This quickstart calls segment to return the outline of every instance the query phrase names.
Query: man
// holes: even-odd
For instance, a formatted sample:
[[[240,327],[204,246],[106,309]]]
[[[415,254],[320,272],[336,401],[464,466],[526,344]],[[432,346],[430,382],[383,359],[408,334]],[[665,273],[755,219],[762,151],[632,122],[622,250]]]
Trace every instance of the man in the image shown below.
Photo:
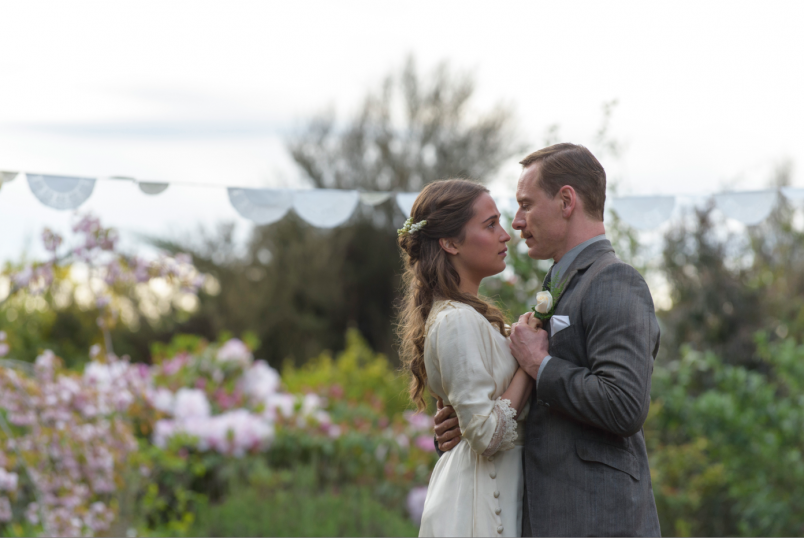
[[[642,427],[649,410],[651,377],[660,335],[650,291],[640,274],[615,256],[611,243],[606,239],[603,221],[606,181],[604,168],[586,147],[565,143],[542,149],[525,158],[517,189],[518,210],[512,225],[526,241],[530,258],[555,260],[545,280],[545,287],[563,286],[553,317],[544,328],[534,328],[530,314],[524,314],[512,328],[509,347],[521,366],[535,381],[527,424],[523,464],[525,485],[522,536],[660,536],[660,532]],[[460,432],[448,406],[436,415],[436,438],[440,450],[450,450],[460,439]]]

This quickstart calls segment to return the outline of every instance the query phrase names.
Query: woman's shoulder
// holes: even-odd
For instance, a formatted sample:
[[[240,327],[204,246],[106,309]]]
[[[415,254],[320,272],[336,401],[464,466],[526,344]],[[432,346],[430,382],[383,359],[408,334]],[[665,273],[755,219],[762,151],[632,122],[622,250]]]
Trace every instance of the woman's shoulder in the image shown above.
[[[457,329],[463,326],[471,326],[473,329],[479,326],[490,325],[488,321],[470,305],[458,301],[450,300],[440,300],[434,302],[433,306],[427,320],[426,327],[426,334],[435,329],[446,328]]]

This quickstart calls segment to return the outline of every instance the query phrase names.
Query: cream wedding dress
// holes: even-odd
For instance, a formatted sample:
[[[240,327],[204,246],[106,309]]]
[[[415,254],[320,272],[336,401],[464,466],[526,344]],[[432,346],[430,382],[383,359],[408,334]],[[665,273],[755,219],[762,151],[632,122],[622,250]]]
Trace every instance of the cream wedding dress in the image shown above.
[[[522,456],[525,411],[518,417],[508,401],[500,398],[508,387],[519,365],[509,351],[508,339],[471,306],[455,301],[436,301],[427,320],[424,359],[430,391],[443,399],[445,405],[452,405],[457,413],[462,436],[458,445],[440,457],[431,476],[423,513],[419,536],[520,536],[521,530],[523,483]]]

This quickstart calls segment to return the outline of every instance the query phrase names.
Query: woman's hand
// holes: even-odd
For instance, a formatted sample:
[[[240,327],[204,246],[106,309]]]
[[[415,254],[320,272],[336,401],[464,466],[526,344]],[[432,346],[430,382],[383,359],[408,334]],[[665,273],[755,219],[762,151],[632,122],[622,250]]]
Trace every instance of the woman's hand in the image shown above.
[[[519,324],[526,325],[530,327],[535,330],[543,328],[543,324],[541,320],[534,315],[533,312],[528,312],[521,315],[518,321],[513,324],[512,327]]]

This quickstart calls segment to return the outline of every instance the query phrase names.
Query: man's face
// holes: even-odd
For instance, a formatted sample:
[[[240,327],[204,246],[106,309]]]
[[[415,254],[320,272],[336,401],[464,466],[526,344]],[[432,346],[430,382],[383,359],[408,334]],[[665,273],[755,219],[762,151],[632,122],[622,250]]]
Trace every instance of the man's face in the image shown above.
[[[540,177],[540,163],[536,162],[523,170],[518,182],[516,196],[519,207],[512,224],[513,228],[520,231],[520,235],[525,241],[528,247],[528,255],[534,259],[555,259],[556,255],[561,255],[568,224],[562,213],[562,202],[559,196],[551,198],[539,185]]]

